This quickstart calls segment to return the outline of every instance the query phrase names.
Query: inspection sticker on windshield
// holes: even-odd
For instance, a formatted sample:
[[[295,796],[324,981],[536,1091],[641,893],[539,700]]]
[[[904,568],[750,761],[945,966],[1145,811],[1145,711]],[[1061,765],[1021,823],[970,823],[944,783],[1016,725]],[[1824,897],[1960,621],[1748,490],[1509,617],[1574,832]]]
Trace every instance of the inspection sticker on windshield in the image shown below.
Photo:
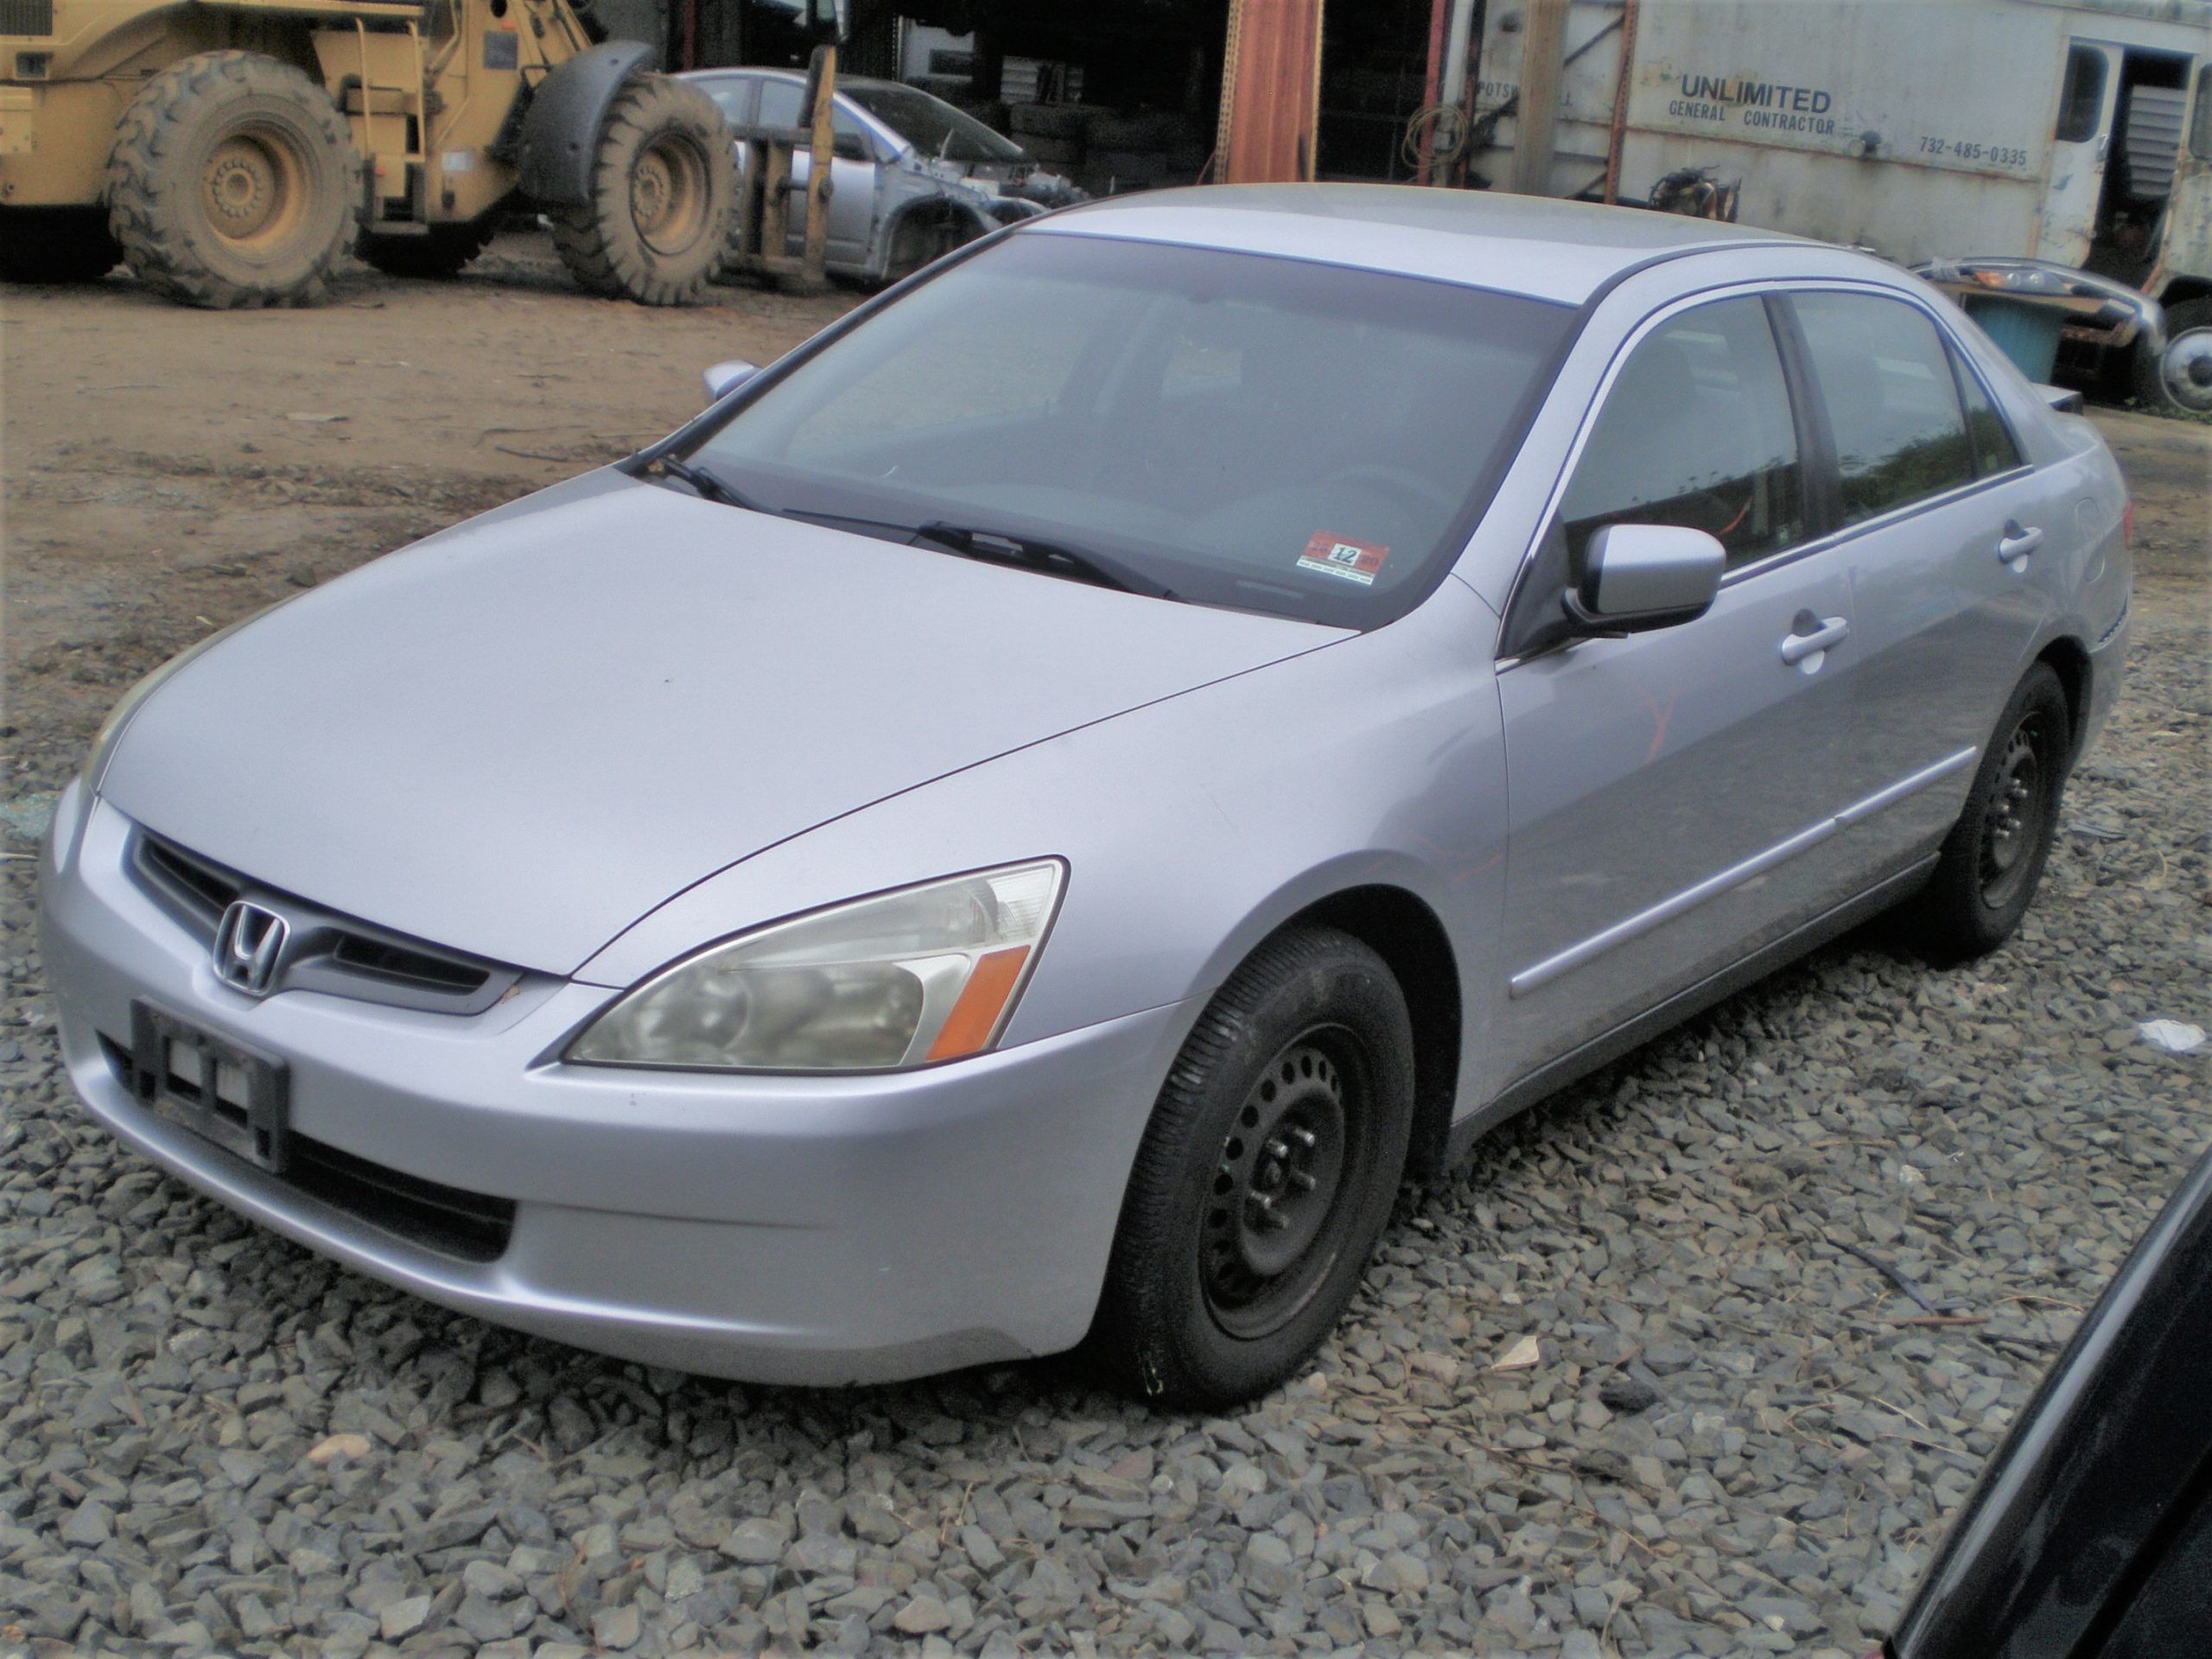
[[[1331,575],[1366,586],[1371,586],[1389,550],[1387,546],[1357,541],[1325,531],[1314,534],[1297,562],[1299,569]]]

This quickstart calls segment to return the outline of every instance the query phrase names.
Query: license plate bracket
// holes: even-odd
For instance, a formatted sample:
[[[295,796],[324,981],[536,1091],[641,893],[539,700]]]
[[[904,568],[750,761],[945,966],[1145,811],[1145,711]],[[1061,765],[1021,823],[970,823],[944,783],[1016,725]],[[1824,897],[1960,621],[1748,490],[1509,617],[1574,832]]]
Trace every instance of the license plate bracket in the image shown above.
[[[131,1006],[134,1093],[147,1109],[270,1173],[283,1173],[289,1157],[289,1071],[283,1060],[227,1039],[219,1038],[155,1005],[139,1000]]]

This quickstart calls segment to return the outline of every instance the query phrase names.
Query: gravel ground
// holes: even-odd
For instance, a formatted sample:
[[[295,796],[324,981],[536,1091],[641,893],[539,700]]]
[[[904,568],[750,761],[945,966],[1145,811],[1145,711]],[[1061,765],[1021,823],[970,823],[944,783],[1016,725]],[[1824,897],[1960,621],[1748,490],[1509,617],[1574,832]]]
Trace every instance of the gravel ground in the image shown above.
[[[2209,1027],[2203,446],[2134,423],[2151,472],[2130,694],[2068,797],[2065,839],[2020,939],[1979,967],[1936,975],[1857,935],[1651,1046],[1507,1128],[1442,1188],[1408,1199],[1353,1315],[1300,1383],[1233,1417],[1166,1416],[1098,1393],[1053,1363],[847,1393],[747,1389],[639,1368],[499,1331],[383,1288],[252,1229],[123,1151],[79,1116],[56,1065],[19,840],[0,872],[0,1650],[537,1656],[677,1650],[970,1653],[1438,1651],[1596,1656],[1788,1651],[1854,1659],[1892,1622],[1952,1515],[2042,1370],[2212,1131],[2204,1053],[2174,1057],[2139,1039],[2135,1021],[2165,1015]],[[12,804],[64,776],[80,733],[42,734],[10,763]]]

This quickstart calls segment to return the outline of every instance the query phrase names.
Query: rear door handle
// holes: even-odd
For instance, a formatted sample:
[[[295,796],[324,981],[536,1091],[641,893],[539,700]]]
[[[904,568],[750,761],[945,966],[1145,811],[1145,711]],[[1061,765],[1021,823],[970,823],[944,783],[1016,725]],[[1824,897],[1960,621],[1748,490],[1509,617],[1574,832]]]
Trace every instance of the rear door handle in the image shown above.
[[[2044,534],[2039,527],[2023,527],[2016,521],[2008,521],[1996,547],[1997,557],[2018,569],[2042,544]]]
[[[1849,632],[1848,620],[1840,616],[1820,620],[1809,612],[1801,612],[1793,623],[1793,632],[1782,640],[1779,650],[1783,663],[1801,667],[1808,673],[1816,671],[1825,652],[1847,637]]]

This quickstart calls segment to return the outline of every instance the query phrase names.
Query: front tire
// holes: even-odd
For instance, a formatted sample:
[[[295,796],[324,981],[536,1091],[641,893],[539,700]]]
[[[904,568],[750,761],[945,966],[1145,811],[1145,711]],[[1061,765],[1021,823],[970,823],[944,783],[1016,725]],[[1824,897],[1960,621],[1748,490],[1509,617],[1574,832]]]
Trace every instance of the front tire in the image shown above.
[[[2187,301],[2167,308],[2168,346],[2157,358],[2139,350],[2135,355],[2136,391],[2139,400],[2148,406],[2202,414],[2212,413],[2212,298]]]
[[[1135,1161],[1090,1351],[1125,1384],[1147,1395],[1205,1408],[1240,1402],[1287,1382],[1332,1331],[1352,1297],[1390,1211],[1403,1170],[1413,1114],[1414,1050],[1403,995],[1386,965],[1366,944],[1334,929],[1301,928],[1278,934],[1238,968],[1208,1007],[1172,1068]]]
[[[2037,662],[2014,690],[1978,768],[1965,809],[1944,843],[1938,867],[1927,888],[1908,903],[1904,918],[1920,948],[1938,963],[1953,963],[1983,957],[2011,938],[2031,904],[2056,833],[2066,774],[2072,752],[2072,721],[2063,684],[2049,664]]]
[[[0,208],[0,280],[22,283],[82,283],[99,279],[123,260],[123,251],[110,233],[105,209],[92,207]]]
[[[658,75],[640,75],[625,85],[613,102],[594,155],[590,202],[550,213],[556,251],[575,280],[590,293],[662,307],[696,302],[725,260],[735,195],[735,166],[727,131],[717,107],[698,88]]]
[[[184,59],[149,80],[124,113],[107,170],[111,231],[139,278],[175,301],[209,308],[301,304],[321,297],[329,271],[355,240],[362,168],[344,119],[322,86],[296,68],[259,54],[225,49]]]

